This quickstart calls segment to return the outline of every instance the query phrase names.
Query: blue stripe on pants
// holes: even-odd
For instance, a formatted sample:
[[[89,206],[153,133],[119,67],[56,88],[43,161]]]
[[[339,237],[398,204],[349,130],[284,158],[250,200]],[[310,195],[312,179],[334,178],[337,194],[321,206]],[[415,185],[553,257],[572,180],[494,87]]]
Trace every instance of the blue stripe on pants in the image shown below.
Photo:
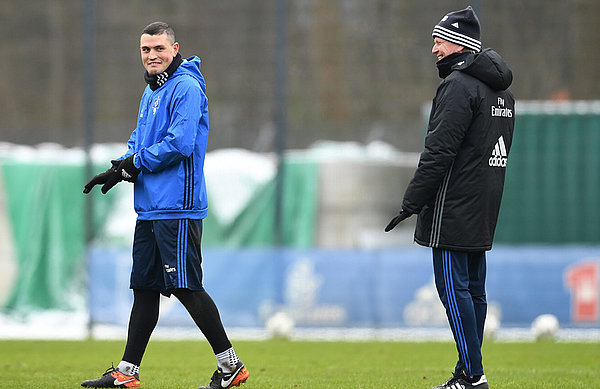
[[[443,305],[446,307],[448,317],[452,324],[453,331],[460,357],[465,365],[467,372],[471,372],[471,366],[466,339],[465,338],[464,328],[462,323],[460,311],[458,305],[454,287],[452,263],[451,253],[446,250],[442,250],[442,265],[444,272],[444,279],[447,298],[447,303]]]
[[[180,288],[187,288],[187,247],[188,225],[188,220],[183,219],[179,221],[178,240],[177,244],[179,273],[178,286]]]
[[[485,312],[487,308],[485,301],[485,252],[471,253],[439,249],[433,249],[433,258],[435,281],[439,296],[444,306],[456,344],[459,357],[456,370],[464,367],[469,375],[479,375],[483,374],[481,351],[483,327],[485,320]]]

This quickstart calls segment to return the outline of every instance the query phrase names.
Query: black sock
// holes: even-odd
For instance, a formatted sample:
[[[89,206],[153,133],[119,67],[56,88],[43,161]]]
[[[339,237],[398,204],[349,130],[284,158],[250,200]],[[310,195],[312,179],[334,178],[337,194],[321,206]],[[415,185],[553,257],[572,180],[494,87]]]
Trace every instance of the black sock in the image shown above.
[[[481,377],[481,375],[476,375],[478,376],[467,377],[467,378],[469,382],[470,383],[474,383],[478,381]]]
[[[154,291],[142,290],[134,290],[134,301],[129,322],[127,342],[123,356],[123,360],[139,366],[151,335],[158,321],[159,313],[159,293]]]
[[[176,289],[173,293],[182,303],[194,321],[206,338],[214,351],[215,355],[220,353],[232,347],[222,324],[218,310],[214,302],[207,292],[203,291],[193,291],[186,289]]]

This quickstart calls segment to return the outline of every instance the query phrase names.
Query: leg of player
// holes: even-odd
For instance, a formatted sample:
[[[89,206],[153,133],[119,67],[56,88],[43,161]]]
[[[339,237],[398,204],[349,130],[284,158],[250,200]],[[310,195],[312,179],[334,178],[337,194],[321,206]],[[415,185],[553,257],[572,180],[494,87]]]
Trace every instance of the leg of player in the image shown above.
[[[214,351],[217,361],[218,368],[214,373],[209,384],[200,388],[204,388],[208,389],[217,388],[221,389],[239,385],[247,380],[249,373],[247,369],[237,356],[226,334],[217,308],[214,302],[207,292],[203,291],[192,291],[185,289],[176,289],[173,293],[182,303],[206,338]]]
[[[159,315],[159,293],[154,291],[144,290],[134,290],[134,301],[129,322],[127,342],[122,360],[116,368],[112,367],[107,370],[100,378],[93,380],[89,380],[82,382],[81,386],[95,388],[136,388],[140,386],[139,372],[139,368],[142,358],[151,335],[157,323]]]
[[[173,253],[177,260],[163,263],[178,270],[168,274],[166,279],[171,280],[172,292],[182,303],[206,338],[213,349],[216,356],[218,367],[212,377],[211,382],[206,388],[229,388],[240,384],[246,381],[249,375],[248,370],[238,358],[225,332],[217,307],[212,299],[204,289],[202,282],[203,273],[202,268],[201,242],[202,234],[202,220],[178,220],[176,228],[170,228],[178,237],[167,242],[159,242],[160,251],[164,253],[168,251]],[[165,226],[171,222],[165,222],[161,225]]]
[[[434,388],[438,389],[451,388],[470,388],[487,389],[488,385],[483,370],[481,354],[481,343],[473,298],[469,286],[470,275],[469,270],[469,253],[439,249],[433,249],[434,272],[436,285],[440,299],[444,305],[457,348],[459,359],[452,377],[445,383]]]
[[[483,344],[483,340],[484,330],[487,313],[487,303],[485,287],[486,273],[486,258],[485,251],[477,252],[469,253],[469,291],[471,295],[473,303],[475,315],[478,336],[480,341],[480,348]]]
[[[155,328],[159,317],[159,308],[160,296],[158,292],[146,290],[134,290],[134,304],[132,310],[129,324],[127,342],[122,361],[116,369],[124,373],[128,373],[132,372],[137,373],[151,335]]]

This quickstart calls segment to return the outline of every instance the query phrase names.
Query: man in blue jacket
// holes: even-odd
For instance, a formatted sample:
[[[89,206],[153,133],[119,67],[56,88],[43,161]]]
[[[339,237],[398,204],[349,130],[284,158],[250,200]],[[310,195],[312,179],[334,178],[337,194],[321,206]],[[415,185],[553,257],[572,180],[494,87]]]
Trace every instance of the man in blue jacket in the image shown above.
[[[488,389],[487,379],[483,369],[481,349],[487,308],[485,287],[486,269],[486,251],[491,249],[502,197],[508,154],[512,143],[514,124],[514,97],[508,88],[512,82],[512,72],[499,54],[490,49],[481,50],[479,21],[472,8],[447,13],[434,28],[432,53],[439,59],[436,63],[441,81],[432,104],[424,150],[415,173],[405,192],[399,215],[392,219],[385,230],[389,231],[412,214],[418,214],[415,236],[416,243],[432,248],[434,274],[437,291],[445,309],[458,351],[458,360],[452,379],[434,388],[445,389]]]
[[[206,389],[238,386],[247,380],[249,372],[237,356],[224,330],[217,307],[202,285],[201,250],[202,220],[207,215],[207,196],[203,169],[209,129],[208,103],[204,78],[200,71],[201,60],[197,57],[182,59],[173,29],[165,23],[155,22],[143,29],[140,41],[141,59],[146,71],[144,75],[147,85],[141,99],[136,128],[132,133],[128,142],[128,150],[122,157],[112,161],[112,166],[106,172],[96,175],[84,188],[84,193],[89,193],[95,185],[101,185],[104,194],[120,181],[134,182],[134,206],[138,215],[133,244],[133,263],[130,284],[134,297],[124,355],[117,367],[108,369],[99,379],[83,381],[82,387],[136,388],[140,386],[139,367],[149,339],[158,321],[160,293],[168,297],[173,294],[181,301],[210,344],[216,356],[218,367]]]

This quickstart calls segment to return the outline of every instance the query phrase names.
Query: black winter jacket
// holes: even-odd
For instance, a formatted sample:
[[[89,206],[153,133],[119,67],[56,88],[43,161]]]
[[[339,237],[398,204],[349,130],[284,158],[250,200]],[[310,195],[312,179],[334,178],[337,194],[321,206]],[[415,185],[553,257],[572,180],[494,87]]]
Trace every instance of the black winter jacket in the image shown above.
[[[442,81],[433,100],[424,150],[420,157],[419,165],[405,193],[402,206],[405,211],[419,214],[415,234],[415,241],[424,246],[464,251],[481,251],[491,249],[503,191],[507,158],[512,142],[514,126],[514,98],[508,88],[512,82],[512,73],[499,54],[489,48],[480,53],[456,53],[443,58],[437,64]]]

